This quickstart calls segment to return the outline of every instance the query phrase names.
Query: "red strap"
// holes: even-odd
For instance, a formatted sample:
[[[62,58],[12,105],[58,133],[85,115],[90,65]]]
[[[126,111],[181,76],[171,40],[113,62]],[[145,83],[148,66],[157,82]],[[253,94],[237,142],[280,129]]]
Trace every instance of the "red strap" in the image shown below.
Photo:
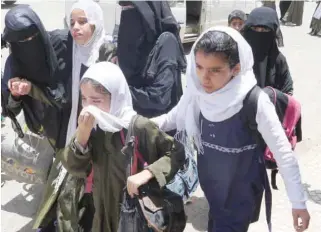
[[[133,175],[137,173],[138,165],[138,161],[139,159],[140,163],[144,165],[144,167],[148,165],[147,164],[144,160],[142,155],[139,151],[138,148],[139,140],[138,142],[138,138],[136,135],[134,145],[134,158],[132,167],[131,171],[131,175]],[[122,143],[125,147],[125,137],[123,129],[122,131],[121,129],[120,134],[122,142]]]
[[[143,157],[139,151],[137,147],[138,143],[138,138],[136,137],[135,136],[134,154],[134,160],[131,175],[133,175],[137,173],[138,163],[138,158],[140,162],[145,166],[148,164],[144,161]],[[92,168],[91,172],[87,178],[86,179],[85,193],[91,193],[92,191],[93,181],[93,177],[94,173],[93,168]],[[122,144],[125,145],[125,137],[123,129],[122,131],[121,129],[120,133]]]
[[[90,193],[92,192],[93,178],[94,172],[92,167],[92,169],[90,175],[87,177],[86,182],[85,193]]]
[[[121,140],[124,147],[125,145],[125,139],[124,132],[122,129],[120,132]]]

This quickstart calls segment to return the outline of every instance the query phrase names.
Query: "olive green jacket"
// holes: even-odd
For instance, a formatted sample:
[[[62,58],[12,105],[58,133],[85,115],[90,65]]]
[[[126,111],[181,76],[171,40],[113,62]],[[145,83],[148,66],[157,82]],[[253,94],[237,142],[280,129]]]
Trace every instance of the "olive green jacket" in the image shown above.
[[[122,200],[122,194],[126,183],[125,158],[121,151],[123,144],[121,138],[120,133],[110,133],[97,129],[92,134],[88,143],[88,148],[83,155],[73,139],[69,146],[59,153],[59,161],[56,161],[53,167],[43,202],[37,217],[35,227],[51,220],[52,210],[49,209],[54,205],[59,206],[53,211],[61,215],[61,219],[58,223],[64,229],[58,231],[77,231],[78,227],[78,222],[82,214],[79,204],[84,192],[84,181],[93,166],[94,178],[93,183],[93,194],[95,209],[95,213],[92,232],[113,232],[117,231],[120,209],[120,204]],[[159,187],[164,187],[174,176],[178,170],[184,163],[185,155],[183,146],[163,132],[159,131],[158,127],[152,122],[146,118],[138,116],[134,126],[134,133],[139,139],[138,149],[143,156],[145,161],[150,165],[146,168],[152,172]],[[60,161],[69,172],[62,186],[58,192],[55,192],[53,186],[50,182],[54,181],[59,174],[60,165]],[[58,199],[57,203],[53,202]],[[68,210],[73,212],[67,213]]]

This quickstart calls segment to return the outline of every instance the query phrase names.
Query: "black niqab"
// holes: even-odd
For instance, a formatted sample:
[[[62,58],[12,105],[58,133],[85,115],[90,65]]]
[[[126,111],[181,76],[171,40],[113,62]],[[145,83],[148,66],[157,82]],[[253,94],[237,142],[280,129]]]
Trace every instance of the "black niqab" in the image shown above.
[[[171,11],[167,1],[119,1],[119,5],[124,6],[131,5],[135,7],[132,9],[127,9],[122,11],[118,37],[118,58],[120,67],[129,83],[138,77],[142,76],[149,54],[155,45],[156,41],[163,32],[169,32],[173,33],[179,42],[183,53],[183,48],[180,42],[179,32],[180,28]],[[186,63],[185,56],[184,58],[184,63]]]
[[[54,86],[55,81],[53,77],[58,64],[56,56],[48,34],[36,13],[27,5],[21,5],[11,9],[5,16],[5,27],[3,35],[4,40],[10,43],[11,50],[13,58],[13,71],[15,76],[27,79],[36,84]],[[27,39],[31,37],[33,39]]]
[[[244,37],[250,45],[252,49],[254,58],[254,63],[253,70],[257,80],[258,84],[262,88],[266,86],[269,81],[267,79],[275,65],[276,59],[279,53],[278,47],[276,41],[276,32],[279,26],[277,14],[273,9],[266,7],[260,7],[253,10],[248,17],[244,27],[242,31]],[[272,31],[268,32],[256,32],[250,28],[254,26],[259,26],[268,28]]]

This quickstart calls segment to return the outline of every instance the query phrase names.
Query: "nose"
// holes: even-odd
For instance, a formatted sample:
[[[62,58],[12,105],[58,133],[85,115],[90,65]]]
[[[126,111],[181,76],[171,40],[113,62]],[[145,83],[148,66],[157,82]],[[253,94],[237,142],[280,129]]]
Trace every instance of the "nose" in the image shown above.
[[[209,71],[208,70],[204,70],[201,75],[203,80],[204,81],[208,81],[210,79],[209,76]]]
[[[94,105],[94,104],[93,100],[89,98],[88,100],[87,98],[87,105]]]
[[[78,31],[80,28],[80,24],[76,21],[73,26],[73,28],[72,26],[73,30]]]

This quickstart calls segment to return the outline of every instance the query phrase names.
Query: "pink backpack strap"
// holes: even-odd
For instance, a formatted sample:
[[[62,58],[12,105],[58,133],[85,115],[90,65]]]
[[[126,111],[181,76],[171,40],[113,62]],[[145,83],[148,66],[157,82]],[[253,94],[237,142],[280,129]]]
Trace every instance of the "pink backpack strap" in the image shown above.
[[[85,193],[91,193],[92,191],[93,181],[93,177],[94,173],[93,168],[92,168],[91,172],[87,178],[86,180]]]
[[[286,130],[286,133],[288,137],[292,135],[296,125],[298,122],[300,118],[301,114],[301,106],[299,102],[295,100],[292,96],[288,96],[288,104],[285,113],[283,121],[283,126]]]
[[[122,129],[120,132],[121,140],[122,143],[124,147],[126,142],[125,140],[125,137],[124,132]]]

